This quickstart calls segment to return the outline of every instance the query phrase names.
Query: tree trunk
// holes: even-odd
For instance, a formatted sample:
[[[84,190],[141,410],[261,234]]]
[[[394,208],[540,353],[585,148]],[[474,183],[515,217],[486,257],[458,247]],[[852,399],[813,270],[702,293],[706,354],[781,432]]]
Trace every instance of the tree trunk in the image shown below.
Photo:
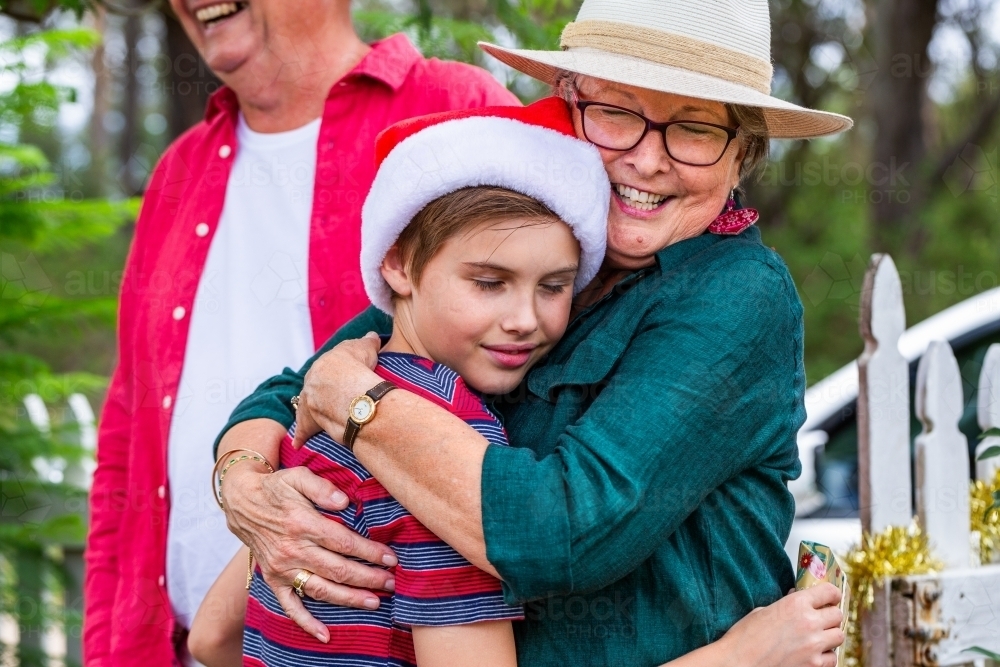
[[[45,630],[44,613],[44,559],[40,548],[33,545],[20,547],[15,555],[15,563],[17,582],[17,600],[16,615],[19,632],[19,641],[17,647],[17,664],[21,667],[43,667],[48,661],[43,648],[43,634]]]
[[[915,216],[924,188],[920,178],[927,153],[925,113],[927,82],[932,70],[927,50],[937,19],[937,0],[879,0],[876,4],[876,32],[878,79],[870,88],[872,112],[878,127],[871,170],[873,182],[869,184],[872,210],[874,250],[897,253],[921,233]]]
[[[121,167],[120,183],[126,195],[130,196],[138,194],[141,184],[141,176],[132,160],[139,145],[139,82],[137,76],[139,61],[137,46],[142,31],[141,16],[125,16],[123,33],[126,49],[124,91],[121,111],[124,118],[124,124],[119,141],[119,160]]]
[[[172,13],[165,11],[166,37],[166,48],[171,64],[170,70],[164,78],[165,91],[168,102],[168,125],[170,136],[168,140],[172,141],[189,128],[202,120],[208,96],[222,85],[204,62]]]
[[[95,47],[92,58],[92,66],[94,73],[94,104],[89,125],[89,139],[93,168],[89,170],[94,182],[88,184],[92,190],[90,194],[101,196],[106,194],[104,184],[108,176],[106,172],[109,153],[108,134],[104,125],[106,115],[109,109],[109,99],[111,80],[110,73],[104,62],[105,53],[104,37],[107,26],[106,11],[102,5],[95,4],[92,13],[94,30],[102,36],[101,42]]]

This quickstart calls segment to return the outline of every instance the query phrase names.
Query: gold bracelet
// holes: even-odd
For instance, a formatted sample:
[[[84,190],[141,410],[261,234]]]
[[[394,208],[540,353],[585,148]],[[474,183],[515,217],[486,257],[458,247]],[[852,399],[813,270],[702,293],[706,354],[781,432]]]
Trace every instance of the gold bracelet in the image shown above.
[[[246,581],[246,590],[250,590],[253,576],[253,563],[254,557],[252,551],[248,551],[248,567]]]
[[[216,478],[218,474],[220,464],[224,462],[230,455],[240,451],[251,451],[249,450],[244,450],[240,448],[234,448],[218,456],[212,470],[212,480],[211,484],[214,489],[216,485]]]
[[[266,467],[269,473],[273,473],[274,469],[263,455],[253,450],[242,448],[232,450],[220,457],[213,468],[212,481],[216,491],[215,493],[217,502],[220,508],[224,509],[222,494],[222,485],[225,475],[231,467],[241,462],[249,460],[255,461],[260,463]],[[238,452],[248,452],[249,454],[244,454],[240,456],[229,459],[219,474],[216,482],[216,472],[218,465],[230,455]]]

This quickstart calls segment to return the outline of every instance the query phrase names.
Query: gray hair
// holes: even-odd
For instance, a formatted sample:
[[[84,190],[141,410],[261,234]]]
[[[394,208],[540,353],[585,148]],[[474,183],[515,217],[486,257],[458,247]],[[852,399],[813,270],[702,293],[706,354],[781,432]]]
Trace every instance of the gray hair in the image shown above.
[[[725,108],[732,122],[736,123],[739,129],[737,138],[745,154],[740,165],[740,180],[755,175],[759,177],[769,154],[770,137],[765,116],[761,107],[724,103]],[[578,83],[580,74],[560,69],[554,77],[553,94],[563,99],[568,104],[572,104],[578,92]]]

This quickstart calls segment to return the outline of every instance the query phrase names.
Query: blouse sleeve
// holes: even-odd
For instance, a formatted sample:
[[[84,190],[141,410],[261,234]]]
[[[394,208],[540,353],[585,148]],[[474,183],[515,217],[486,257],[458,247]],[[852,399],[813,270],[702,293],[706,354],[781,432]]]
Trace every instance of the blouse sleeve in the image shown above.
[[[804,416],[801,405],[801,307],[790,279],[758,261],[740,261],[725,268],[725,277],[708,276],[698,284],[697,296],[654,309],[652,318],[637,330],[596,398],[558,438],[552,454],[539,459],[529,448],[487,448],[482,475],[483,522],[488,557],[509,587],[511,600],[524,601],[549,595],[600,589],[629,573],[650,557],[713,490],[751,466],[782,484],[799,471],[793,437]],[[768,508],[754,499],[732,498],[751,521],[770,521]]]

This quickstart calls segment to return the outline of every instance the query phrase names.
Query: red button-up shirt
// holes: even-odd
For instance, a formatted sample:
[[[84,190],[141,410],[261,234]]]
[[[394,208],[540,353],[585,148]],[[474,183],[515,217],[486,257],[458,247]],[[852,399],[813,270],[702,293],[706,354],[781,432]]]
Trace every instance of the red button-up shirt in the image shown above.
[[[237,97],[225,87],[210,98],[205,120],[180,137],[164,154],[151,177],[138,221],[122,284],[119,320],[119,356],[101,418],[95,475],[90,497],[90,528],[86,557],[84,652],[86,665],[161,667],[175,663],[179,632],[172,614],[165,581],[168,512],[167,447],[172,407],[183,365],[191,312],[209,247],[222,212],[230,170],[236,151]],[[310,227],[308,290],[313,339],[317,348],[340,326],[367,305],[359,268],[361,207],[374,176],[374,140],[378,132],[393,123],[412,116],[460,108],[518,104],[518,100],[484,71],[467,65],[422,58],[402,34],[375,44],[369,54],[330,91],[326,100],[318,141],[314,196]]]

